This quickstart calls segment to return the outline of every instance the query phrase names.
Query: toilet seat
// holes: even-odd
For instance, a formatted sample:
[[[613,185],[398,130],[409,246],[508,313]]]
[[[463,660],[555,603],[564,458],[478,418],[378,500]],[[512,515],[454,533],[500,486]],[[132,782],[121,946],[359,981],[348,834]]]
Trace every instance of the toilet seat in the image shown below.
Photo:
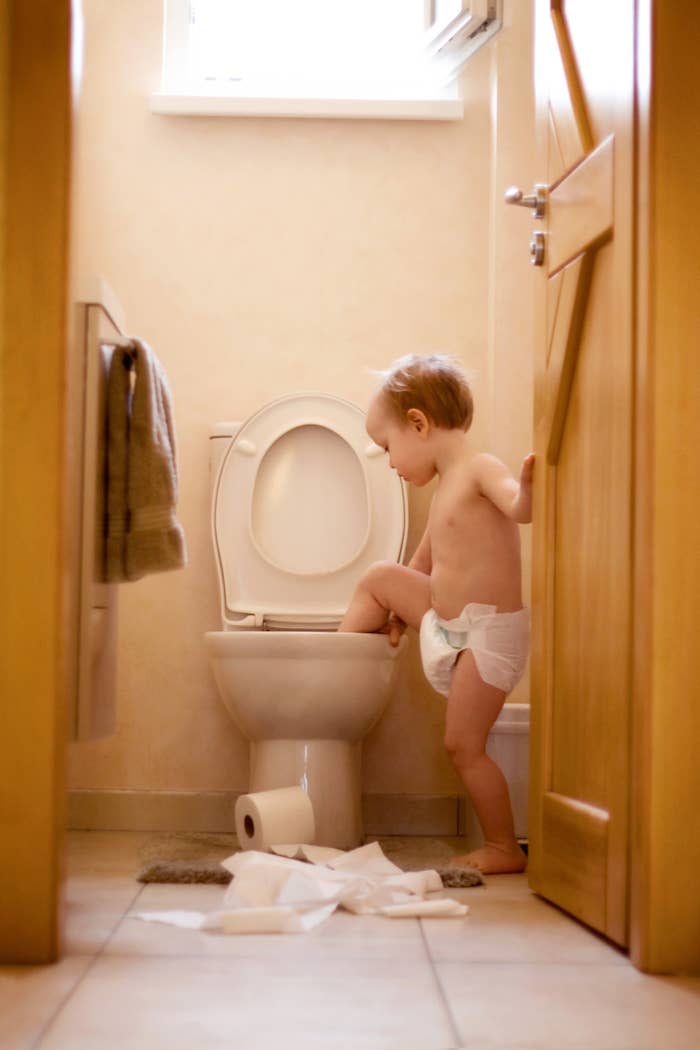
[[[304,630],[337,628],[363,570],[377,560],[401,561],[405,549],[407,522],[406,486],[390,468],[385,453],[365,434],[365,413],[354,404],[329,395],[311,393],[287,396],[264,407],[242,425],[231,442],[220,466],[213,499],[212,526],[222,599],[224,627],[263,627]]]

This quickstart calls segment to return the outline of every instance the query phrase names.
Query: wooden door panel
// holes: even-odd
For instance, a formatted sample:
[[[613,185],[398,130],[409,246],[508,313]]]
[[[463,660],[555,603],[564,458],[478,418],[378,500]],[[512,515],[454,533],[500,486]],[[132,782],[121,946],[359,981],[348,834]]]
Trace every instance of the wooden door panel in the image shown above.
[[[608,778],[613,769],[625,773],[624,754],[611,766],[608,761],[608,733],[618,734],[611,722],[618,703],[626,699],[628,669],[630,528],[629,490],[624,487],[630,471],[628,434],[619,420],[629,419],[628,391],[611,389],[609,359],[612,349],[606,330],[608,315],[613,306],[609,299],[611,258],[601,251],[594,267],[586,315],[567,406],[554,478],[555,523],[549,539],[553,552],[552,730],[551,790],[605,808],[614,796]]]
[[[568,20],[563,10],[563,1],[552,0],[549,18],[546,23],[541,23],[541,32],[545,35],[544,54],[547,60],[548,100],[550,115],[559,153],[564,164],[558,175],[554,171],[548,172],[550,186],[564,172],[576,165],[594,145],[588,113],[569,30]]]
[[[556,124],[554,115],[550,106],[548,116],[548,130],[546,138],[548,147],[547,160],[547,184],[551,185],[563,174],[566,169],[562,150],[559,144],[556,129]]]
[[[609,815],[606,811],[550,792],[545,795],[543,801],[544,818],[543,859],[549,873],[548,877],[559,905],[576,914],[589,925],[599,929],[606,929],[606,895]]]
[[[560,298],[566,275],[566,270],[561,270],[548,281],[546,304],[546,357],[545,366],[549,368],[550,357],[555,344],[555,334]]]
[[[592,253],[583,253],[547,282],[547,300],[556,298],[555,316],[549,341],[547,361],[547,396],[545,425],[547,429],[547,463],[557,464],[563,430],[586,311],[593,261]]]
[[[610,236],[613,226],[613,162],[614,136],[610,136],[590,153],[564,178],[550,190],[548,204],[549,213],[548,270],[550,276],[582,251],[596,246]]]

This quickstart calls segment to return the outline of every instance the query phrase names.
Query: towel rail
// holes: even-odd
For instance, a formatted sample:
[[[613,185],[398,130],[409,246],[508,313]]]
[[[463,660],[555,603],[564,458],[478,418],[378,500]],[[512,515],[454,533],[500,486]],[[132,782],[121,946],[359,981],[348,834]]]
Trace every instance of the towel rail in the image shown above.
[[[101,310],[105,315],[121,338],[125,340],[129,340],[129,337],[123,331],[120,325],[117,321],[108,307],[103,302],[97,301],[82,302],[82,305],[89,307],[93,306]],[[108,340],[103,341],[109,345],[115,345],[112,341]]]
[[[106,582],[104,576],[104,478],[106,447],[105,427],[108,365],[111,353],[118,347],[129,347],[131,343],[118,320],[119,308],[110,309],[111,292],[105,304],[89,294],[77,304],[80,313],[75,332],[80,333],[83,375],[83,439],[81,453],[81,496],[82,508],[79,544],[80,573],[79,594],[76,700],[73,729],[74,738],[86,740],[114,734],[116,706],[117,617],[118,587]]]
[[[104,338],[100,340],[100,348],[112,347],[118,349],[122,349],[133,352],[133,340],[125,336],[121,336],[118,338]]]
[[[85,301],[82,305],[86,307],[94,307],[101,311],[118,334],[116,337],[103,337],[98,340],[98,345],[101,350],[110,347],[127,350],[131,353],[133,359],[133,340],[126,334],[110,309],[104,302],[94,300],[92,301]]]

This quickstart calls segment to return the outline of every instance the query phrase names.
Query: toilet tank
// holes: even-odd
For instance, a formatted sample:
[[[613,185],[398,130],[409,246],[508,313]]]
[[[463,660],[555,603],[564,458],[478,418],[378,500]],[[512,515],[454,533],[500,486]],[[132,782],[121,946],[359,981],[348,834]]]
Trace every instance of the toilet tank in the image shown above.
[[[209,434],[209,488],[210,504],[213,503],[215,484],[220,466],[231,440],[238,433],[243,423],[239,421],[224,421],[213,424]]]
[[[529,724],[530,706],[526,703],[505,703],[488,736],[486,750],[489,755],[501,769],[508,783],[514,820],[516,837],[520,839],[528,839],[528,791],[529,769]]]
[[[526,703],[505,703],[487,737],[486,752],[499,766],[507,781],[513,814],[516,839],[528,840],[528,787],[529,765],[529,724],[530,706]],[[460,834],[467,839],[468,848],[476,848],[482,844],[483,838],[473,807],[467,799],[460,823]]]

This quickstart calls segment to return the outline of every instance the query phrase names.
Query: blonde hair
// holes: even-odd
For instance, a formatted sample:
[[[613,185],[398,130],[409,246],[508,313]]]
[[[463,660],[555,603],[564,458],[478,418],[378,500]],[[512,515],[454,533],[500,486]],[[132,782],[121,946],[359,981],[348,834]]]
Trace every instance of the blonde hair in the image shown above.
[[[383,379],[381,391],[398,417],[405,423],[407,412],[412,408],[421,410],[432,423],[442,428],[469,430],[473,416],[473,401],[468,376],[459,361],[447,355],[439,354],[424,356],[409,354],[397,360],[386,370],[379,373]]]

